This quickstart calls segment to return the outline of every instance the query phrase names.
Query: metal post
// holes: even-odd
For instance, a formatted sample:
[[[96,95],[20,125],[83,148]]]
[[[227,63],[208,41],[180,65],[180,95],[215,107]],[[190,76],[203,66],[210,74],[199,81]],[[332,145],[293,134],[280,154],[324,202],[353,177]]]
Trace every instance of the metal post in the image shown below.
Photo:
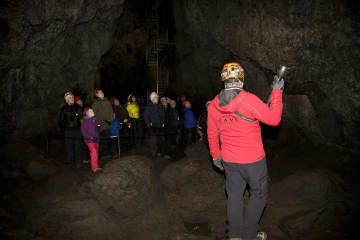
[[[159,94],[159,67],[158,63],[159,65],[158,58],[158,51],[156,51],[156,59],[157,63],[156,61],[156,67],[157,81],[157,94]]]
[[[118,144],[118,156],[119,160],[121,156],[120,141],[120,137],[118,134],[117,139],[118,143],[117,141]]]

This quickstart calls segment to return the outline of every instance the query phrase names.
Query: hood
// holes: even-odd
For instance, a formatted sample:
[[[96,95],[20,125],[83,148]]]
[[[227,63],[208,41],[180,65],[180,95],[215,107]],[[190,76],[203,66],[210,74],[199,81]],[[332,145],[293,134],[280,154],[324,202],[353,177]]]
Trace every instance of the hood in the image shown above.
[[[220,111],[224,113],[231,113],[235,112],[236,108],[241,101],[245,93],[245,91],[241,91],[240,89],[230,89],[226,90],[224,88],[214,100],[214,106]]]

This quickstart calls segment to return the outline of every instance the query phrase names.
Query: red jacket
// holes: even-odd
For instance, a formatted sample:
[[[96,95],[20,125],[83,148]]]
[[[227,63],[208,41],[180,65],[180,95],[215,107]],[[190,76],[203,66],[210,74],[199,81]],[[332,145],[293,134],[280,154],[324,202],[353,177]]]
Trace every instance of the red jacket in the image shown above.
[[[208,108],[208,137],[210,152],[213,158],[221,157],[224,161],[243,164],[257,162],[265,157],[265,153],[263,148],[261,132],[259,121],[271,126],[276,126],[280,123],[283,108],[282,99],[282,90],[273,90],[270,99],[271,103],[270,108],[256,96],[243,90],[230,102],[224,106],[220,106],[220,102],[217,95],[211,102]],[[252,122],[245,120],[234,113],[238,112],[242,115],[248,118],[257,119]]]

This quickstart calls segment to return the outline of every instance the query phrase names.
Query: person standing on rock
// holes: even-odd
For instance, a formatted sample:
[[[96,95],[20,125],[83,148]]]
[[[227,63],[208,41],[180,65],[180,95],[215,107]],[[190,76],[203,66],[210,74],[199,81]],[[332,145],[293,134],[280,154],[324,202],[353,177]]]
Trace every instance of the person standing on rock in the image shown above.
[[[74,98],[74,102],[80,106],[82,108],[83,107],[83,103],[82,99],[78,96],[75,96]]]
[[[65,142],[66,147],[67,151],[67,164],[75,164],[76,167],[80,167],[82,159],[82,137],[80,129],[81,111],[81,107],[74,103],[74,95],[70,92],[66,92],[64,97],[66,104],[62,108],[60,112],[59,121],[59,125],[64,132]]]
[[[111,154],[110,149],[111,142],[110,139],[110,130],[109,132],[111,122],[114,118],[114,115],[111,103],[108,101],[101,89],[97,88],[95,88],[93,92],[93,93],[96,98],[96,99],[92,105],[92,108],[95,114],[96,118],[99,122],[101,127],[100,140],[100,147],[99,145],[100,151],[100,156],[103,158],[109,158]]]
[[[91,169],[94,173],[102,169],[98,167],[98,156],[100,137],[100,130],[101,128],[100,123],[96,120],[95,115],[93,109],[86,107],[83,112],[84,117],[81,126],[81,130],[85,144],[88,146],[90,153],[91,165]]]
[[[138,121],[139,123],[139,105],[137,104],[136,97],[134,94],[130,94],[128,97],[128,102],[126,108],[128,112],[130,119],[130,125],[131,123],[130,132],[130,140],[131,140],[133,145],[135,146],[138,143],[140,134],[138,130],[139,130]]]
[[[160,141],[163,134],[164,127],[165,121],[165,114],[164,109],[159,103],[158,105],[159,99],[159,95],[155,92],[151,92],[150,97],[151,103],[146,106],[144,114],[144,120],[147,127],[150,135],[149,142],[152,157],[158,156],[160,157],[163,150]]]
[[[243,90],[244,78],[244,71],[239,63],[233,62],[224,65],[221,75],[221,79],[224,83],[225,87],[211,102],[208,109],[208,138],[211,156],[213,157],[213,164],[221,170],[225,169],[226,179],[226,189],[228,196],[227,215],[229,226],[229,235],[231,240],[264,240],[268,238],[265,232],[258,232],[258,224],[265,206],[268,189],[268,173],[265,154],[262,141],[261,130],[259,122],[272,126],[276,126],[280,123],[283,108],[282,99],[282,95],[284,84],[284,79],[278,79],[276,75],[272,86],[272,92],[270,100],[270,106],[261,101],[257,96]],[[243,194],[248,183],[250,190],[250,197],[244,216],[243,213]]]
[[[127,148],[128,148],[129,138],[129,115],[127,109],[123,106],[122,106],[117,98],[112,97],[111,99],[110,97],[110,101],[112,105],[115,117],[115,119],[119,121],[122,126],[120,130],[120,135],[122,146],[124,146]]]
[[[199,134],[201,137],[200,139],[204,142],[207,147],[208,147],[207,130],[207,126],[208,110],[208,106],[210,103],[210,101],[207,101],[205,105],[205,110],[201,115],[199,118],[198,125]]]
[[[190,101],[187,101],[183,104],[185,104],[185,108],[183,109],[184,115],[184,131],[185,141],[186,145],[189,145],[195,141],[195,136],[197,127],[197,123],[193,112],[191,108],[191,104]]]
[[[180,119],[179,114],[176,108],[176,101],[174,100],[170,100],[169,103],[170,107],[169,110],[169,116],[166,121],[167,122],[168,122],[169,141],[175,149],[176,144],[179,144],[180,140],[178,140],[178,134],[180,138],[181,132],[177,132],[180,128]]]

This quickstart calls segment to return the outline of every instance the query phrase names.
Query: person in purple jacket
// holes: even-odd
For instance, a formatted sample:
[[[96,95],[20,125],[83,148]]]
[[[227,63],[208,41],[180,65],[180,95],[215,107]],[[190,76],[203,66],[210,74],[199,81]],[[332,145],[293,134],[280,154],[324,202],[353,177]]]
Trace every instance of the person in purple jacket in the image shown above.
[[[94,112],[92,108],[86,108],[84,109],[83,114],[84,116],[83,121],[81,125],[81,130],[85,144],[88,146],[90,152],[91,162],[91,168],[93,172],[96,172],[102,169],[98,167],[98,156],[99,148],[100,132],[101,128],[100,123],[96,120]]]

